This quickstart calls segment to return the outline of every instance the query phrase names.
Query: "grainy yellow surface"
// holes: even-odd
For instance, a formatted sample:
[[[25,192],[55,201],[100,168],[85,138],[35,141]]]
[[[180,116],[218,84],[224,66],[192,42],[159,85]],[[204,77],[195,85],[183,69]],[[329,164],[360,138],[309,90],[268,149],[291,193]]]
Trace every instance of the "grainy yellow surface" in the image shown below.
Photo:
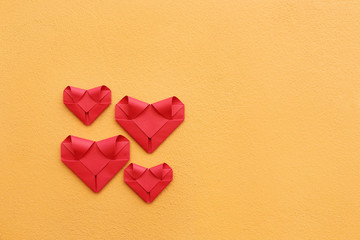
[[[360,240],[360,2],[355,0],[256,0],[126,1],[85,1],[5,0],[0,2],[0,117],[1,131],[0,154],[0,240],[85,239],[157,239],[186,240],[190,239],[263,240]],[[114,119],[114,106],[125,94],[151,103],[176,94],[186,105],[186,121],[152,154],[147,154],[131,139],[131,162],[150,167],[166,161],[174,168],[175,179],[152,204],[146,204],[124,183],[122,170],[99,194],[93,194],[60,160],[60,143],[69,134],[98,141],[119,134],[129,137]],[[113,91],[113,103],[89,128],[84,125],[62,104],[62,90],[68,85],[89,88],[105,84]]]

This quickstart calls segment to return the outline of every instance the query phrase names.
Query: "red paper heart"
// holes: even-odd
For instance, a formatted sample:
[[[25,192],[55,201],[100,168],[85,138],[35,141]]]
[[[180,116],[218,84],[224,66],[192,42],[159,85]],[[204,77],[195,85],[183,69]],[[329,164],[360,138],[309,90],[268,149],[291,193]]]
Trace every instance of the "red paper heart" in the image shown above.
[[[96,193],[100,191],[116,174],[129,160],[129,140],[120,135],[105,139],[97,142],[69,135],[61,144],[61,160],[66,165],[90,188]]]
[[[158,196],[173,179],[173,172],[170,166],[165,163],[156,166],[149,169],[132,163],[125,169],[124,174],[124,181],[142,198],[145,202],[150,203]]]
[[[152,153],[180,124],[184,121],[184,105],[178,98],[174,97],[168,98],[158,102],[151,104],[146,103],[130,97],[126,96],[116,105],[115,112],[115,116],[116,120],[148,153]]]
[[[66,106],[86,125],[90,125],[108,106],[111,102],[111,92],[109,88],[103,85],[92,89],[87,90],[69,86],[64,89],[63,96],[63,101]]]

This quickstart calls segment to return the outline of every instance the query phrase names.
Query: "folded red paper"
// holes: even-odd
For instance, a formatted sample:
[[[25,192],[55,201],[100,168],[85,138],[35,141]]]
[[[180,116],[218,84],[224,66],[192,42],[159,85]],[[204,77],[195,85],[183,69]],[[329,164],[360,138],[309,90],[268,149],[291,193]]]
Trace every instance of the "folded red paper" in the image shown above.
[[[69,86],[64,89],[63,94],[63,101],[66,106],[86,125],[90,125],[108,106],[111,102],[111,90],[107,87],[103,85],[92,89],[87,90]]]
[[[151,203],[173,179],[173,172],[170,166],[165,163],[156,166],[149,169],[132,163],[125,169],[124,174],[124,180],[146,203]]]
[[[120,135],[105,139],[97,142],[69,135],[61,144],[61,160],[66,165],[91,189],[96,193],[100,191],[116,174],[129,160],[129,140]]]
[[[181,124],[184,120],[184,105],[177,97],[171,97],[155,103],[149,104],[127,96],[126,96],[116,105],[115,114],[116,121],[149,153],[151,153]]]

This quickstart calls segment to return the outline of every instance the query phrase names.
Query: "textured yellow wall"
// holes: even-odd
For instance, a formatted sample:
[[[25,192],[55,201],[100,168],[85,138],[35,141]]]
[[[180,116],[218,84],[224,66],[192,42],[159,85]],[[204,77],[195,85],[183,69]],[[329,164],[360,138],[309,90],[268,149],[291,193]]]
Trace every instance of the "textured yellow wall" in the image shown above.
[[[0,117],[1,131],[0,154],[0,240],[45,239],[166,239],[185,240],[192,239],[297,240],[312,239],[354,240],[360,238],[360,2],[355,0],[287,0],[167,1],[163,0],[147,1],[67,1],[0,1]],[[119,134],[129,137],[114,119],[114,106],[125,94],[151,103],[176,94],[186,105],[186,120],[154,154],[147,154],[131,138],[131,161],[148,167],[167,162],[174,168],[175,179],[152,204],[146,204],[124,183],[122,171],[97,195],[87,188],[60,160],[60,143],[69,134],[95,140],[99,140]],[[113,104],[89,127],[84,126],[62,103],[62,91],[66,85],[90,88],[105,83],[113,92]]]

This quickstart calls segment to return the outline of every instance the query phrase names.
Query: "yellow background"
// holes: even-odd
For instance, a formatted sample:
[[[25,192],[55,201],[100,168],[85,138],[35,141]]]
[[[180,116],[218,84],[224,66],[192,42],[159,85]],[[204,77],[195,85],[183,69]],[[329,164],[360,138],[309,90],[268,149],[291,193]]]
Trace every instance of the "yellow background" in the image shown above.
[[[0,114],[1,131],[0,154],[0,240],[37,239],[222,239],[291,240],[318,239],[351,240],[360,239],[360,33],[360,2],[333,0],[263,0],[139,1],[68,1],[0,1]],[[97,141],[121,133],[131,140],[131,162],[150,167],[167,161],[174,170],[174,180],[152,204],[145,204],[123,181],[123,169],[98,195],[92,192],[60,160],[60,143],[69,134]],[[150,103],[175,95],[186,104],[186,120],[153,154],[146,154],[114,120],[114,106],[125,94]],[[62,104],[62,91],[68,85],[91,88],[105,83],[113,92],[112,105],[89,127],[84,125]]]

